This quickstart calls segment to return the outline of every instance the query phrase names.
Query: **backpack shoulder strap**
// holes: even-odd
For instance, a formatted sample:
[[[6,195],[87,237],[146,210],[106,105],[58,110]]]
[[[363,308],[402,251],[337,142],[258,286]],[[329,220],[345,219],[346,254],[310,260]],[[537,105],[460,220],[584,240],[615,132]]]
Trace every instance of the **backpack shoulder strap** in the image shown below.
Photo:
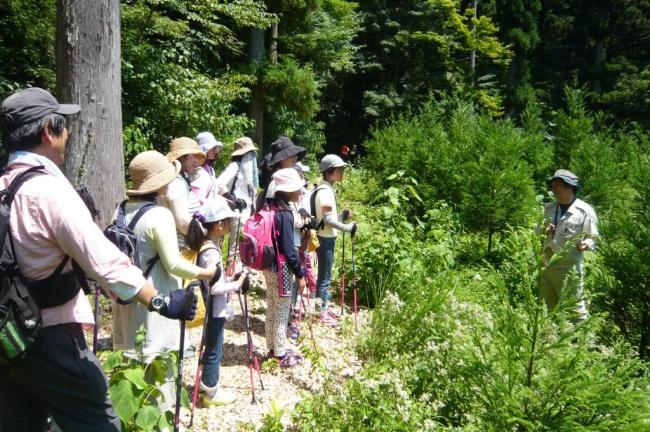
[[[148,211],[155,207],[157,205],[154,203],[147,203],[138,209],[137,213],[134,216],[128,226],[129,229],[132,230],[134,229],[137,223],[144,214]],[[126,202],[123,202],[121,206],[120,205],[122,211],[122,205],[125,205]]]
[[[316,215],[316,196],[318,192],[318,191],[322,190],[326,187],[324,186],[317,186],[312,192],[310,198],[310,210],[311,214],[315,219]],[[321,219],[317,225],[315,229],[320,230],[324,225],[323,219]]]
[[[230,194],[233,194],[239,175],[241,168],[241,162],[237,162],[237,170],[232,183],[230,190]]]
[[[41,165],[32,167],[17,175],[17,177],[12,181],[4,192],[2,199],[7,206],[11,206],[14,198],[18,190],[25,182],[34,177],[45,174],[45,172],[41,169],[45,168]]]

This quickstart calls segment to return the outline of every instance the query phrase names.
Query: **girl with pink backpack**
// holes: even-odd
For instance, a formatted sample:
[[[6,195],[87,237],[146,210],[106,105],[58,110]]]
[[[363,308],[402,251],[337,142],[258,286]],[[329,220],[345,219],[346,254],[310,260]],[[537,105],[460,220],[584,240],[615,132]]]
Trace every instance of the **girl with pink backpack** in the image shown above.
[[[297,365],[303,360],[300,355],[287,349],[287,325],[289,317],[291,298],[291,290],[295,277],[298,287],[298,293],[302,294],[306,287],[305,274],[294,239],[294,216],[291,205],[300,199],[303,182],[295,169],[291,168],[277,170],[273,175],[276,187],[275,197],[267,204],[275,210],[274,215],[272,235],[276,254],[276,261],[271,268],[262,271],[267,287],[267,313],[265,327],[267,346],[269,350],[269,356],[277,359],[282,367],[292,367]]]

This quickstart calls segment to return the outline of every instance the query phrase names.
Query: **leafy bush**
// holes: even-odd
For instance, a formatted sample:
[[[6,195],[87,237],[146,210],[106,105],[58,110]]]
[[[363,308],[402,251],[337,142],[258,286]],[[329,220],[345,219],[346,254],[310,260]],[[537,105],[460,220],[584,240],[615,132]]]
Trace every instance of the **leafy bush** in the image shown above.
[[[147,363],[143,362],[142,346],[146,336],[145,330],[142,326],[136,336],[136,352],[140,358],[136,359],[125,358],[123,351],[107,352],[101,356],[104,371],[109,377],[109,394],[116,412],[122,423],[122,430],[126,432],[162,431],[173,429],[174,411],[170,408],[163,408],[173,406],[173,401],[166,401],[160,387],[165,384],[169,385],[168,378],[168,370],[177,370],[178,358],[176,353],[170,353],[166,356],[158,356]],[[181,402],[184,407],[189,407],[189,400],[184,387],[181,394]]]

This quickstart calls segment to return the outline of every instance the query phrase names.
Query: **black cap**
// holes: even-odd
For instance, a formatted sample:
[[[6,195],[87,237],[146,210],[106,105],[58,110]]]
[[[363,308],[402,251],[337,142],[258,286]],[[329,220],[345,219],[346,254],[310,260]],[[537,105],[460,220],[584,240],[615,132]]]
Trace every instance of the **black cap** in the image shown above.
[[[55,113],[66,115],[74,114],[80,112],[80,106],[75,104],[60,104],[49,92],[40,88],[34,87],[22,90],[11,95],[3,101],[0,107],[0,119],[6,132],[12,131],[20,126],[40,119],[50,114]]]

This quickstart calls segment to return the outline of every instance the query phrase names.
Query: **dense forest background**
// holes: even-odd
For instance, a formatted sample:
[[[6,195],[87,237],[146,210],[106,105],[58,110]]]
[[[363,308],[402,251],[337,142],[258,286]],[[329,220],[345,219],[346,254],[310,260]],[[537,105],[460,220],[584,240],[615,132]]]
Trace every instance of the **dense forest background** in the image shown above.
[[[650,351],[650,45],[650,0],[439,0],[401,1],[287,0],[283,1],[135,0],[121,2],[123,135],[126,162],[139,152],[153,147],[164,152],[171,138],[209,130],[231,147],[234,136],[249,134],[266,149],[279,133],[310,149],[308,162],[345,144],[362,156],[341,187],[341,200],[353,209],[360,223],[357,245],[360,302],[373,310],[371,323],[361,336],[358,349],[365,365],[359,376],[303,400],[292,422],[298,430],[394,430],[641,431],[650,430],[650,381],[647,368]],[[601,235],[597,252],[587,256],[586,292],[592,319],[577,328],[570,323],[563,307],[548,313],[537,299],[541,237],[533,230],[549,197],[543,180],[557,168],[571,168],[585,185],[581,197],[598,212]],[[56,90],[55,35],[57,12],[56,0],[0,0],[0,98],[28,84]]]

